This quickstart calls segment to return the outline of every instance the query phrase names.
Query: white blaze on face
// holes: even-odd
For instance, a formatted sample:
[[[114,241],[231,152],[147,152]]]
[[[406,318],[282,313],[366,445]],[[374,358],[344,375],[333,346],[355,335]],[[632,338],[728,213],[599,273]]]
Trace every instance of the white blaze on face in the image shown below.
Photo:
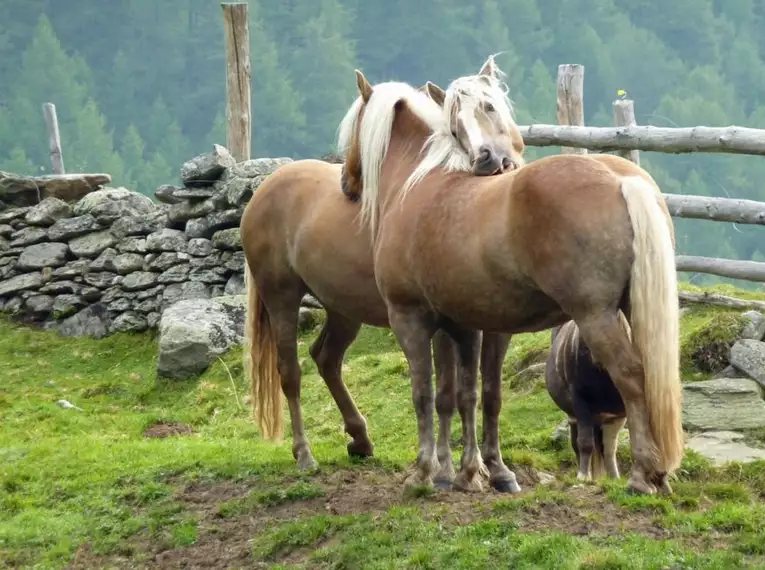
[[[463,105],[457,116],[461,123],[468,139],[470,159],[474,162],[480,154],[480,148],[484,144],[482,131],[475,116],[475,106],[470,104]]]

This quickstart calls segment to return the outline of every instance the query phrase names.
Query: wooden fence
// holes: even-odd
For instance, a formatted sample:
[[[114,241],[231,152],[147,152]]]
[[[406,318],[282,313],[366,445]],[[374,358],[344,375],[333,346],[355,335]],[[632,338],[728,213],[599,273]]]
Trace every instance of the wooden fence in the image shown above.
[[[609,152],[614,151],[640,165],[639,150],[677,154],[698,152],[757,155],[765,156],[765,130],[734,126],[719,128],[706,127],[672,128],[635,125],[633,100],[620,99],[613,102],[614,127],[584,127],[583,96],[584,66],[576,64],[563,64],[558,67],[557,110],[558,125],[537,124],[519,127],[526,145],[539,147],[560,146],[563,153]],[[690,195],[664,194],[672,217],[748,224],[765,225],[765,202]],[[677,255],[676,262],[678,271],[709,274],[732,279],[760,282],[765,282],[765,263],[759,262],[695,256]]]

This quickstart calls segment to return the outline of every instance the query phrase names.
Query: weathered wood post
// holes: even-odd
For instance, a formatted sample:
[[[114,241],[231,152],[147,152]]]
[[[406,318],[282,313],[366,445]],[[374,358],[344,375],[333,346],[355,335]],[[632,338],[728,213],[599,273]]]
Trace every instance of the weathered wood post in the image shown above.
[[[251,158],[251,76],[248,4],[243,2],[236,3],[222,3],[226,52],[227,118],[227,148],[237,163]]]
[[[43,104],[43,113],[49,140],[49,145],[53,174],[60,175],[65,173],[60,137],[59,127],[57,117],[56,109],[53,103],[48,102]]]
[[[629,99],[620,99],[613,102],[613,123],[615,127],[634,126],[636,125],[633,100]],[[640,166],[639,150],[620,150],[616,153]]]
[[[562,64],[558,67],[557,90],[557,117],[559,125],[584,126],[583,86],[584,76],[584,66],[580,64]],[[586,154],[587,150],[583,148],[569,147],[561,147],[561,153],[580,154]]]

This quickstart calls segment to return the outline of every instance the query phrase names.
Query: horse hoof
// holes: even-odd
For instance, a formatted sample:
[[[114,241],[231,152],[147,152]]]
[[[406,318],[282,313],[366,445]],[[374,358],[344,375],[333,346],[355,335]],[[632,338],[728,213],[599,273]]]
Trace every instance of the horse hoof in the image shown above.
[[[373,455],[374,446],[370,443],[367,442],[359,443],[354,442],[356,441],[352,441],[347,444],[347,452],[349,457],[356,458],[365,458],[372,457]]]
[[[318,464],[316,460],[311,456],[302,458],[297,461],[297,469],[302,472],[306,472],[311,471],[318,469]]]
[[[478,478],[479,477],[474,477],[469,480],[464,476],[462,474],[458,474],[454,481],[453,486],[455,490],[471,493],[481,492],[483,488],[482,484]]]
[[[656,493],[656,487],[653,485],[648,483],[644,480],[642,478],[638,478],[633,475],[628,482],[628,490],[635,494],[652,495]]]
[[[516,494],[521,492],[521,488],[515,479],[505,479],[504,480],[494,481],[491,482],[491,486],[497,491],[501,493],[507,493]]]

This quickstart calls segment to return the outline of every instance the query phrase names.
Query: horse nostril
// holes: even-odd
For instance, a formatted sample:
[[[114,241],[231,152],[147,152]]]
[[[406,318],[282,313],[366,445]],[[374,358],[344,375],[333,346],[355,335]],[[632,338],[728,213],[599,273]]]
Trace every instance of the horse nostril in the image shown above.
[[[505,156],[502,160],[502,164],[503,170],[512,170],[516,167],[515,166],[514,162],[509,158]]]
[[[489,148],[485,146],[479,148],[479,153],[477,158],[477,162],[488,162],[491,158],[491,152]]]

